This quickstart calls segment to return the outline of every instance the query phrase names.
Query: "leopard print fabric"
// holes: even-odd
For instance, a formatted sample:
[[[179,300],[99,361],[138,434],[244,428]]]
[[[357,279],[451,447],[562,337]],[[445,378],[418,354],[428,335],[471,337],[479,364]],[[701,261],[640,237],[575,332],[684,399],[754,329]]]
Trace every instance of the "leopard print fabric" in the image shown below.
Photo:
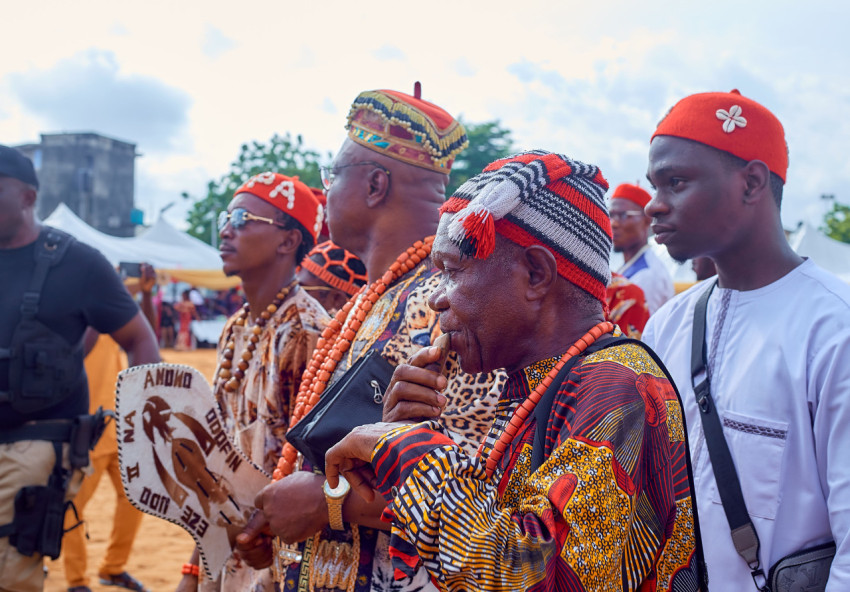
[[[438,314],[428,306],[428,298],[440,282],[440,272],[427,260],[392,286],[375,304],[355,337],[347,357],[342,360],[336,370],[332,382],[340,378],[355,361],[376,347],[393,366],[403,363],[423,347],[430,345],[440,334]],[[454,440],[470,454],[475,452],[492,424],[498,395],[504,380],[504,374],[500,371],[488,374],[471,375],[461,372],[456,353],[451,352],[447,362],[448,387],[445,392],[448,402],[441,421],[450,431]]]

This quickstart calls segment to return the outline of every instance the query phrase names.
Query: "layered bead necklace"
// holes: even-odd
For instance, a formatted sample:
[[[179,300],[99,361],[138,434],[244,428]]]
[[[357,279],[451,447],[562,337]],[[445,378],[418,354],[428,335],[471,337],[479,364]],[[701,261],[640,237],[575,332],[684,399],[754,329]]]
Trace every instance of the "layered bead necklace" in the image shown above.
[[[343,357],[350,348],[353,340],[374,305],[384,293],[394,282],[417,266],[430,255],[434,237],[432,236],[415,243],[399,256],[382,277],[371,284],[360,289],[336,315],[321,335],[308,367],[303,374],[294,409],[290,416],[289,424],[290,428],[296,424],[315,406]],[[276,481],[294,472],[298,451],[288,442],[283,445],[282,454],[272,479]]]
[[[496,442],[486,461],[486,475],[488,479],[491,477],[519,430],[531,414],[564,365],[572,358],[581,354],[602,335],[613,331],[614,325],[608,320],[597,324],[575,342],[567,351],[545,377],[515,411],[508,424]]]
[[[290,428],[296,424],[315,406],[343,357],[350,348],[357,333],[374,305],[393,283],[417,266],[430,255],[434,236],[415,243],[399,256],[382,277],[367,287],[361,288],[337,313],[319,339],[310,362],[303,375],[289,423]],[[352,592],[356,579],[360,550],[359,530],[356,525],[352,525],[352,543],[329,543],[323,547],[319,532],[306,542],[318,553],[324,551],[324,559],[334,561],[345,554],[353,568],[345,572],[345,577],[334,577],[334,586]],[[296,544],[285,544],[274,536],[273,545],[273,569],[275,580],[281,582],[287,566],[303,559]],[[277,481],[294,472],[297,458],[297,450],[286,441],[272,479]],[[309,583],[311,590],[325,581],[327,574],[319,575],[314,570],[315,556],[310,566]]]
[[[237,391],[246,372],[265,326],[271,317],[278,309],[296,285],[296,281],[292,280],[288,285],[280,290],[270,304],[260,314],[251,330],[251,334],[243,352],[234,369],[235,342],[232,337],[232,331],[223,351],[217,374],[214,380],[214,384],[218,384],[219,380],[226,381],[223,386],[226,391],[232,393]],[[249,303],[245,302],[241,310],[240,314],[234,321],[234,325],[246,326],[250,311]]]

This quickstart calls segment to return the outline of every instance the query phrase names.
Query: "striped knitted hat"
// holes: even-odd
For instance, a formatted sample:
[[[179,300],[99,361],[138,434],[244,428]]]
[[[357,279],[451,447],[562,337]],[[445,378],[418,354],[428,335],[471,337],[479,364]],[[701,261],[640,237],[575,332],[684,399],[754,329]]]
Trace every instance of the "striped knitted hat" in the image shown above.
[[[557,258],[558,274],[606,304],[606,287],[610,279],[609,260],[612,243],[611,227],[604,195],[609,186],[598,167],[580,162],[558,154],[537,150],[514,155],[491,163],[483,172],[464,183],[440,209],[440,213],[459,213],[448,227],[449,236],[464,255],[482,259],[487,258],[494,250],[496,232],[520,246],[543,245]]]

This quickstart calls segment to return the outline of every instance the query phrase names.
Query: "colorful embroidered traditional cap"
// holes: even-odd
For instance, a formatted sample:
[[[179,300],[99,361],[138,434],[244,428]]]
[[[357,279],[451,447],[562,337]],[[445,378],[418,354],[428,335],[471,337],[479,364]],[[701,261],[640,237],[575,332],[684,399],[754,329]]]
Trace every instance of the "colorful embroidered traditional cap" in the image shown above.
[[[610,199],[619,198],[629,200],[643,208],[651,201],[652,197],[646,190],[637,185],[625,183],[616,187]]]
[[[759,160],[765,163],[771,171],[785,181],[788,164],[788,151],[782,124],[768,109],[751,99],[742,96],[737,89],[727,93],[718,92],[694,94],[679,101],[660,122],[651,139],[661,135],[673,136],[699,142],[734,155],[746,161]]]
[[[342,291],[352,297],[367,281],[366,268],[362,261],[355,255],[330,241],[326,241],[313,248],[301,263],[302,267],[309,271],[329,285]]]
[[[311,235],[315,241],[324,221],[324,209],[308,186],[295,177],[288,177],[279,173],[265,172],[252,177],[234,192],[234,196],[243,193],[248,193],[266,201],[300,222]]]
[[[611,225],[604,196],[609,186],[598,167],[573,160],[562,155],[536,150],[515,155],[490,163],[483,172],[464,183],[440,209],[441,213],[459,213],[448,227],[449,236],[464,255],[482,259],[486,258],[494,251],[497,233],[522,246],[541,245],[549,249],[556,258],[560,275],[606,304],[606,287],[610,278],[609,260],[612,243]]]
[[[37,189],[39,185],[32,161],[16,149],[4,145],[0,145],[0,176],[15,178],[24,183],[31,185]]]
[[[462,125],[443,109],[420,98],[418,82],[414,96],[391,90],[376,90],[363,92],[354,100],[347,118],[346,128],[350,139],[368,148],[397,160],[441,173],[449,174],[453,161],[468,145],[467,135]]]

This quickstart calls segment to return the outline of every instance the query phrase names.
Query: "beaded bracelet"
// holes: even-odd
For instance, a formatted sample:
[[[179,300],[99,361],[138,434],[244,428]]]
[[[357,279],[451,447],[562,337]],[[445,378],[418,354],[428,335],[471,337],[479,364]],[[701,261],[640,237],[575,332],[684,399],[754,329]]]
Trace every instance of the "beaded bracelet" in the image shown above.
[[[200,572],[199,565],[189,563],[185,563],[182,567],[181,573],[184,575],[192,575],[198,577]]]

